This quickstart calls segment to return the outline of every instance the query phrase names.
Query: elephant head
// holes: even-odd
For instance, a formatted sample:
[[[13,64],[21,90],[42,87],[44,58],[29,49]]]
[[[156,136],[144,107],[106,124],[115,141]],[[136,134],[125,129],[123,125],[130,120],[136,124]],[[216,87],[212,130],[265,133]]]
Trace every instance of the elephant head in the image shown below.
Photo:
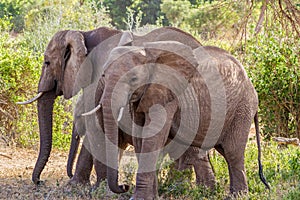
[[[42,73],[39,84],[38,88],[38,92],[46,92],[54,90],[56,95],[61,95],[63,94],[66,99],[72,98],[73,89],[75,78],[81,64],[87,56],[87,48],[86,48],[83,35],[77,31],[61,31],[56,33],[48,45],[44,55],[44,63],[42,69]]]
[[[44,61],[38,87],[38,95],[32,99],[25,102],[18,103],[20,104],[26,104],[31,103],[36,100],[38,100],[38,114],[40,137],[40,147],[38,159],[33,172],[32,179],[35,184],[39,183],[40,175],[47,162],[50,155],[52,144],[52,117],[54,100],[58,96],[63,95],[65,99],[69,99],[77,93],[80,88],[76,82],[77,80],[78,73],[85,74],[90,77],[81,77],[85,82],[85,86],[90,83],[91,79],[92,79],[93,69],[89,68],[80,70],[80,66],[85,60],[90,52],[100,43],[112,36],[121,32],[103,27],[100,28],[86,32],[67,30],[57,32],[50,41],[44,54]]]

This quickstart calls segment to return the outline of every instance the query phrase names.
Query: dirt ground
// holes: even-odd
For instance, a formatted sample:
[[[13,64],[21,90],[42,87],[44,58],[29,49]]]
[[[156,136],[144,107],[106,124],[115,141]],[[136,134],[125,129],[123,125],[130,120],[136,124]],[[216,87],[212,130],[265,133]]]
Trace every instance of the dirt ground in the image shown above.
[[[52,150],[49,160],[41,175],[41,179],[43,182],[41,186],[35,186],[31,180],[32,173],[38,154],[38,150],[24,149],[26,148],[11,147],[0,145],[0,199],[130,199],[130,194],[115,195],[108,189],[106,185],[95,190],[90,186],[76,186],[68,184],[69,178],[66,172],[66,168],[68,153],[67,151]],[[131,161],[132,154],[127,152],[124,156],[125,160]],[[93,170],[91,178],[91,183],[95,182],[96,178],[94,170]]]
[[[38,187],[33,184],[31,180],[32,173],[39,151],[14,147],[1,147],[0,149],[0,199],[94,199],[90,195],[90,191],[91,187],[82,187],[79,189],[67,184],[69,180],[66,171],[67,152],[52,150],[51,155],[47,164],[41,175],[41,179],[44,180],[43,184]],[[92,179],[95,179],[94,174]]]
[[[47,164],[41,175],[41,179],[45,182],[40,186],[36,186],[32,183],[31,178],[32,173],[38,154],[38,150],[36,150],[0,145],[0,199],[99,199],[96,193],[91,192],[91,187],[86,186],[84,187],[72,186],[68,184],[69,179],[66,172],[66,168],[68,152],[64,151],[52,150],[51,155]],[[101,193],[105,193],[105,199],[128,199],[128,196],[117,196],[113,194],[106,188]],[[252,138],[255,134],[254,127],[251,127],[251,129],[249,137]],[[96,179],[94,171],[91,178],[92,182]],[[129,156],[125,154],[123,158]]]

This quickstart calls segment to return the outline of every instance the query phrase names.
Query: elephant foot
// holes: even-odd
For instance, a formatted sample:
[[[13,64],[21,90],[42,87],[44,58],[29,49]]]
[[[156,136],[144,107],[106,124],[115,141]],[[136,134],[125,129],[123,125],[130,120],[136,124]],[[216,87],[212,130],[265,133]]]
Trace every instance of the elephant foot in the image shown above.
[[[236,192],[232,192],[223,200],[232,200],[239,199],[243,199],[248,195],[248,191],[247,190],[243,190],[243,191]]]
[[[133,196],[128,200],[158,200],[158,198],[137,198]]]
[[[211,190],[214,190],[215,188],[215,184],[216,184],[215,180],[205,180],[207,181],[200,180],[196,180],[196,184],[200,186],[203,186]]]
[[[101,180],[97,179],[98,180],[94,183],[92,187],[94,190],[98,188],[102,182],[106,180],[107,179],[99,179]]]
[[[73,178],[69,180],[67,184],[73,186],[80,185],[91,186],[91,184],[89,180],[80,179],[80,178],[73,177]]]

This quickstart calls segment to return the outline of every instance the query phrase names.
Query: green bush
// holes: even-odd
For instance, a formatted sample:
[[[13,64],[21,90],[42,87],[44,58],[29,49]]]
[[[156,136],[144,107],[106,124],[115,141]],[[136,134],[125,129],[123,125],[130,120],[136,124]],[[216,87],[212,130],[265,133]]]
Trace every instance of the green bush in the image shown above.
[[[12,30],[16,32],[20,32],[23,30],[24,26],[24,17],[26,13],[30,8],[31,5],[33,4],[34,0],[1,0],[0,5],[0,31],[2,27],[9,28],[10,32]],[[5,26],[5,23],[3,23],[3,19],[8,20],[11,25],[9,27]]]
[[[128,0],[124,1],[116,0],[104,0],[97,4],[99,5],[103,5],[108,8],[109,12],[108,11],[109,15],[112,19],[112,25],[119,29],[134,29],[140,26],[149,25],[155,25],[158,19],[162,19],[162,23],[166,25],[166,20],[162,18],[164,18],[164,14],[162,13],[160,8],[161,0]],[[98,2],[100,1],[90,0],[93,1]]]
[[[16,106],[14,102],[19,101],[23,101],[36,95],[37,88],[43,60],[43,53],[47,44],[56,31],[64,29],[83,30],[90,30],[102,26],[109,26],[110,19],[107,17],[105,9],[98,9],[91,3],[86,3],[81,5],[76,1],[69,1],[62,3],[47,0],[33,6],[26,16],[24,33],[13,36],[6,32],[2,31],[0,38],[1,45],[0,50],[0,78],[1,90],[0,103],[1,133],[9,140],[13,140],[22,146],[33,147],[38,143],[38,127],[36,103],[24,106]],[[54,107],[53,140],[53,145],[55,148],[66,149],[69,147],[70,136],[72,125],[72,102],[63,100],[63,98],[58,98],[55,103]]]
[[[176,1],[170,0],[162,0],[161,9],[172,26],[178,27],[191,33],[195,35],[199,35],[202,39],[207,40],[213,38],[224,39],[236,39],[237,36],[239,36],[239,31],[247,25],[247,22],[252,22],[257,15],[257,9],[261,3],[260,2],[256,3],[252,2],[254,5],[254,9],[245,1],[196,1],[180,0]]]
[[[160,195],[163,195],[165,199],[166,198],[172,196],[187,196],[189,193],[189,189],[195,186],[194,184],[195,178],[195,177],[191,170],[189,169],[181,171],[178,171],[174,169],[174,163],[170,160],[168,160],[163,163],[158,177],[159,185],[159,191]]]
[[[255,38],[249,41],[246,52],[247,58],[246,60],[247,68],[258,94],[260,103],[260,114],[263,133],[267,136],[300,137],[300,112],[299,108],[300,104],[299,100],[300,98],[300,71],[299,66],[300,62],[299,58],[300,50],[299,46],[300,44],[299,40],[295,39],[291,36],[287,35],[281,35],[281,31],[276,29],[272,31],[271,30],[265,35],[259,35]]]
[[[37,84],[38,77],[36,71],[36,67],[38,64],[38,59],[34,58],[31,53],[30,49],[27,48],[22,37],[14,37],[10,36],[8,32],[2,32],[0,36],[0,72],[1,70],[0,79],[1,85],[0,92],[1,90],[0,100],[1,98],[0,108],[2,112],[0,112],[1,124],[1,135],[6,137],[7,139],[12,140],[18,136],[18,132],[15,126],[13,126],[17,118],[25,115],[26,111],[22,109],[20,110],[14,103],[15,101],[23,98],[28,95],[28,96],[33,94],[34,89],[33,85]],[[31,128],[24,124],[27,129]]]
[[[107,12],[104,7],[97,8],[92,2],[88,2],[82,5],[80,5],[78,1],[73,0],[62,3],[46,0],[42,4],[38,4],[31,9],[25,17],[26,30],[24,31],[24,35],[27,41],[27,45],[35,52],[42,54],[51,38],[57,31],[70,29],[73,30],[81,30],[85,31],[94,29],[100,26],[105,26],[110,27],[111,19],[108,17]]]

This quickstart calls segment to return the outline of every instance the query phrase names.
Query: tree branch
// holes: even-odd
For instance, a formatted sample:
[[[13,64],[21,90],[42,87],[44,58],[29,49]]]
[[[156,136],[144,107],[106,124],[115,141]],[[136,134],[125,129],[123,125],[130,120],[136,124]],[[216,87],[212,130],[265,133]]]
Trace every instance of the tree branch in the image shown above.
[[[267,5],[269,2],[269,0],[265,0],[262,6],[261,11],[259,18],[259,19],[255,28],[255,35],[257,35],[261,30],[264,19],[265,14],[267,6]]]

